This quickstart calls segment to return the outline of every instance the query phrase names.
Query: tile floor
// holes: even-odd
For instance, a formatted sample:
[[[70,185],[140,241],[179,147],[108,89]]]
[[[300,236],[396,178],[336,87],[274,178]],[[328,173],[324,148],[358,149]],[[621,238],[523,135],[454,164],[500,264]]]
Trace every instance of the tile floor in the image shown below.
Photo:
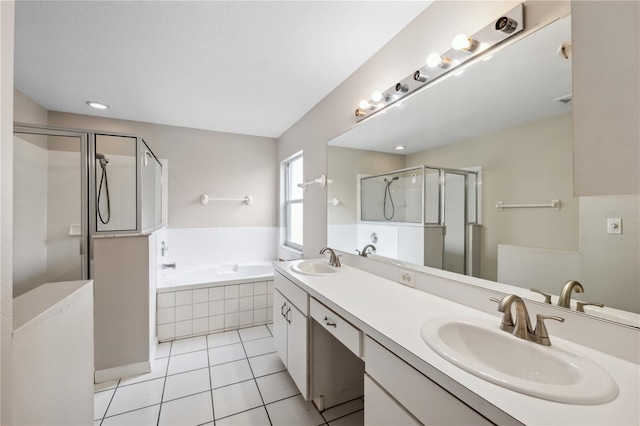
[[[363,400],[359,399],[319,412],[312,403],[305,402],[275,351],[270,325],[256,327],[174,341],[160,344],[153,371],[147,374],[95,385],[94,404],[95,425],[231,425],[362,426],[364,422]]]

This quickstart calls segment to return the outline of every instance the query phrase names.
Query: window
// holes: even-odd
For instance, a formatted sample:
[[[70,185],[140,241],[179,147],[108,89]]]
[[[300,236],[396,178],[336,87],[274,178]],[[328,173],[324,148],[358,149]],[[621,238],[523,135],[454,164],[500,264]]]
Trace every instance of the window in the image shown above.
[[[285,233],[284,244],[301,252],[303,248],[303,189],[297,185],[303,182],[303,158],[302,153],[299,153],[284,162],[284,219]]]

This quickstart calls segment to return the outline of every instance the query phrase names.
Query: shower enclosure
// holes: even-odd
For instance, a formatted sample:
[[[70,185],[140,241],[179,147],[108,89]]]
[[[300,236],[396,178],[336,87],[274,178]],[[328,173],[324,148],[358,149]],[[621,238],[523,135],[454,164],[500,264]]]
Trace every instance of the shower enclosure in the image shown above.
[[[359,217],[358,246],[378,240],[377,253],[388,257],[405,259],[411,262],[469,275],[479,275],[479,248],[480,228],[478,217],[478,171],[440,168],[431,166],[418,166],[410,168],[393,171],[379,175],[359,177]]]
[[[46,282],[70,281],[92,278],[92,243],[94,236],[105,234],[146,232],[162,224],[161,187],[162,166],[142,138],[130,135],[16,124],[14,130],[14,295],[19,295]]]

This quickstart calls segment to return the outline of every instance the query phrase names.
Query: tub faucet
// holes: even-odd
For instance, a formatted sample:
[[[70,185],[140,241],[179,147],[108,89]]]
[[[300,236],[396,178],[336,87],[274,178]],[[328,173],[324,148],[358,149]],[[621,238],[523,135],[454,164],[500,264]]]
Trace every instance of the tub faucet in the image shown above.
[[[516,337],[542,345],[547,346],[551,345],[547,329],[543,320],[550,319],[564,323],[564,318],[553,316],[548,316],[537,314],[537,322],[534,330],[532,327],[526,306],[523,300],[517,295],[511,294],[503,297],[502,300],[490,299],[495,302],[499,302],[498,310],[504,314],[501,325],[500,326],[501,330],[509,332]],[[516,317],[514,322],[511,312],[511,305],[514,304]]]
[[[577,293],[583,293],[584,289],[582,285],[577,281],[569,280],[564,285],[559,298],[558,302],[558,306],[566,308],[570,308],[570,300],[572,291],[575,291]]]
[[[324,253],[328,251],[330,253],[330,257],[329,264],[331,266],[337,267],[341,267],[341,264],[339,258],[335,253],[334,250],[328,247],[325,247],[320,250],[320,254],[324,256]]]
[[[170,264],[162,264],[162,269],[176,269],[176,263],[174,262]]]
[[[356,250],[360,256],[364,257],[368,257],[369,254],[373,254],[376,253],[376,247],[372,244],[366,244],[362,250],[363,251]],[[370,250],[372,251],[367,251]]]

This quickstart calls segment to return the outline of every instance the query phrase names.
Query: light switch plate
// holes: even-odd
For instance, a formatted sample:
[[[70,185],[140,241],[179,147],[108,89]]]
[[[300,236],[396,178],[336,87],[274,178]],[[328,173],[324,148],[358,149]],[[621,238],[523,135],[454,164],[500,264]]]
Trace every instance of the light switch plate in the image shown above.
[[[607,221],[607,233],[610,234],[622,234],[622,223],[621,218],[608,218]]]

